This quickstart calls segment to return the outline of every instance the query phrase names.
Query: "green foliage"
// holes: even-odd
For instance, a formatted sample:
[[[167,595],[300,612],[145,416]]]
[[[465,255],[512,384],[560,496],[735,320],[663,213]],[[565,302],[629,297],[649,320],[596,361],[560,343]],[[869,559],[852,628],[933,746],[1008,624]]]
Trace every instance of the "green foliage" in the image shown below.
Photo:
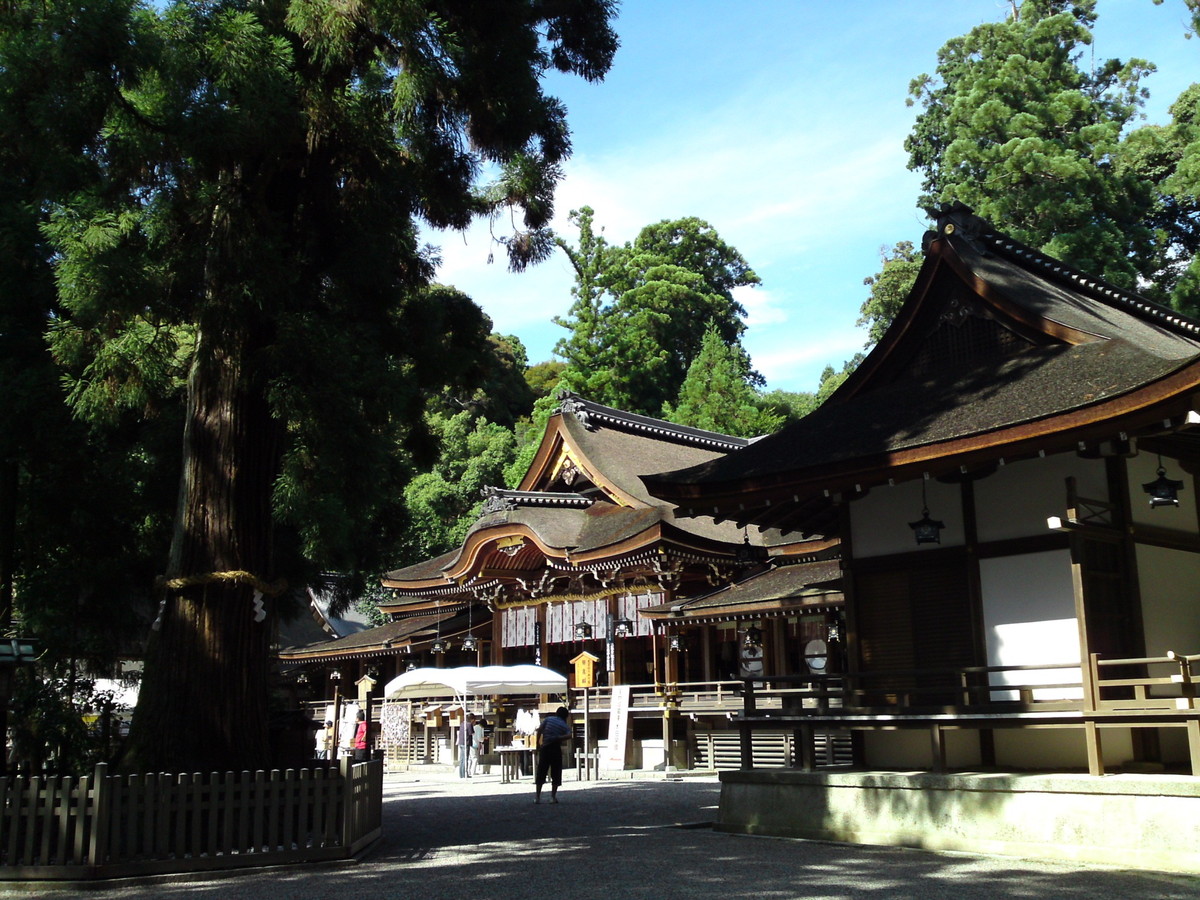
[[[905,145],[910,155],[909,167],[924,174],[922,206],[960,201],[1022,241],[1122,286],[1133,287],[1148,255],[1150,233],[1142,222],[1150,201],[1147,183],[1137,174],[1114,163],[1123,129],[1136,117],[1146,95],[1140,80],[1154,68],[1142,60],[1082,62],[1083,48],[1091,43],[1095,0],[1024,0],[1006,22],[981,25],[940,48],[936,76],[922,75],[912,82],[909,95],[923,108]]]
[[[530,418],[519,423],[516,433],[517,448],[511,461],[504,470],[503,484],[511,488],[517,487],[528,471],[543,437],[550,418],[560,406],[556,394],[559,388],[570,389],[567,378],[572,372],[568,369],[564,374],[564,379],[556,384],[551,391],[537,400]]]
[[[793,392],[776,389],[763,395],[762,400],[764,407],[787,424],[796,421],[814,410],[818,405],[815,393],[807,392]]]
[[[554,185],[570,148],[564,106],[542,90],[547,68],[596,80],[608,70],[616,45],[610,0],[443,6],[436,15],[414,0],[381,5],[312,0],[267,4],[177,2],[148,9],[105,0],[84,10],[52,2],[10,4],[0,11],[0,121],[31,150],[0,149],[0,178],[23,189],[12,208],[37,211],[2,233],[44,276],[53,258],[57,283],[41,277],[21,320],[25,348],[47,328],[76,416],[113,428],[166,407],[187,373],[179,518],[161,572],[190,575],[237,569],[300,583],[319,570],[375,571],[404,526],[403,484],[437,449],[423,416],[435,397],[471,400],[481,384],[496,389],[491,415],[515,419],[529,408],[518,347],[487,343],[490,324],[468,297],[431,284],[432,253],[417,246],[418,221],[459,229],[480,215],[505,216],[516,232],[504,240],[514,269],[546,255]],[[238,584],[169,596],[159,640],[151,649],[133,739],[141,764],[198,766],[264,763],[267,624],[245,622],[250,588]],[[210,679],[176,677],[177,660],[220,660]],[[215,633],[233,636],[216,651],[203,642]],[[485,166],[500,174],[492,186],[477,182]]]
[[[554,352],[569,364],[563,380],[574,390],[598,402],[639,413],[659,416],[665,404],[674,400],[703,341],[705,325],[712,320],[726,344],[738,342],[745,328],[745,310],[733,295],[733,289],[761,282],[740,254],[722,240],[710,224],[694,217],[656,223],[643,229],[633,242],[614,248],[594,229],[592,209],[586,207],[571,214],[581,233],[578,246],[558,241],[575,269],[574,302],[567,318],[554,320],[570,331],[570,336],[559,341]],[[761,375],[749,372],[752,383],[762,384]]]
[[[404,499],[410,523],[401,552],[401,564],[412,564],[441,554],[460,544],[477,518],[483,487],[502,484],[506,467],[511,464],[515,451],[515,436],[512,430],[473,415],[469,410],[448,417],[432,416],[431,429],[441,437],[441,455],[432,469],[416,476],[404,490]]]
[[[19,139],[0,142],[0,383],[5,388],[0,410],[0,626],[6,626],[15,606],[25,630],[43,643],[46,666],[72,665],[78,660],[104,665],[130,646],[132,632],[146,625],[154,574],[162,572],[176,495],[181,361],[173,355],[180,337],[135,314],[129,323],[96,322],[111,338],[92,360],[86,333],[64,331],[69,383],[90,364],[97,368],[92,392],[72,398],[95,428],[72,416],[63,401],[62,373],[47,350],[45,333],[63,322],[48,221],[51,211],[97,182],[107,161],[100,149],[107,113],[148,54],[149,16],[132,3],[110,2],[85,5],[52,1],[8,4],[0,12],[0,130]],[[127,222],[112,217],[87,236],[91,252],[101,257]],[[94,273],[120,304],[126,302],[121,282],[99,264]]]
[[[536,400],[550,395],[562,377],[567,364],[559,360],[549,360],[529,367],[525,372],[526,381]]]
[[[1200,315],[1200,232],[1195,225],[1200,219],[1200,85],[1193,84],[1180,95],[1170,109],[1172,120],[1167,126],[1147,125],[1132,132],[1122,144],[1117,159],[1120,169],[1142,178],[1153,186],[1153,202],[1147,220],[1154,233],[1155,254],[1149,284],[1142,287],[1143,292],[1193,317]]]
[[[923,254],[908,241],[900,241],[890,251],[881,247],[881,271],[875,275],[864,279],[864,284],[870,288],[870,295],[861,308],[857,325],[868,325],[868,346],[877,343],[886,331],[902,306],[914,284],[923,262]]]
[[[39,667],[19,671],[15,678],[12,700],[11,738],[14,764],[24,772],[72,775],[89,772],[98,762],[113,762],[120,745],[118,717],[124,710],[114,705],[111,693],[96,690],[94,681],[74,676],[70,670]]]
[[[750,361],[741,345],[730,346],[723,341],[714,322],[710,320],[699,352],[691,364],[675,404],[665,404],[663,417],[674,423],[741,437],[753,437],[773,432],[783,424],[784,418],[765,409],[760,395],[751,384]]]

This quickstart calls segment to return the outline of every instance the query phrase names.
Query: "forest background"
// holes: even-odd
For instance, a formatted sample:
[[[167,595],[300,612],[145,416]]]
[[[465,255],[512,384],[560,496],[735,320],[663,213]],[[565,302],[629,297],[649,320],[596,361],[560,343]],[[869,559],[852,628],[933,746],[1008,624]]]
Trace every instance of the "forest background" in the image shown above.
[[[193,752],[196,764],[252,762],[264,753],[269,624],[298,611],[296,584],[336,587],[343,602],[369,601],[379,573],[445,552],[471,527],[483,486],[517,482],[560,390],[685,425],[750,436],[771,431],[824,400],[885,329],[918,269],[922,208],[959,201],[1034,247],[1194,316],[1200,303],[1200,88],[1184,85],[1148,124],[1152,60],[1108,58],[1093,47],[1094,27],[1110,1],[1006,3],[909,70],[890,90],[910,104],[896,180],[916,179],[904,233],[878,233],[875,269],[853,273],[857,299],[806,298],[802,324],[782,335],[797,356],[814,339],[834,348],[821,318],[834,310],[864,330],[808,391],[769,390],[748,349],[755,291],[777,292],[711,221],[685,209],[609,238],[602,195],[554,210],[553,189],[587,145],[570,144],[562,78],[580,75],[599,99],[623,21],[601,0],[568,4],[575,15],[541,21],[515,2],[512,26],[431,18],[418,4],[401,4],[395,21],[345,24],[328,4],[309,0],[263,20],[236,4],[177,4],[139,20],[118,2],[84,13],[59,4],[7,4],[0,19],[0,123],[25,139],[1,149],[0,373],[9,401],[0,415],[0,626],[38,638],[44,657],[20,686],[13,718],[24,746],[70,769],[92,750],[77,724],[89,679],[141,644],[152,621],[177,675],[151,691],[132,743],[151,767]],[[462,246],[493,270],[565,265],[570,281],[536,303],[560,333],[551,359],[533,359],[520,336],[496,332],[462,262]],[[815,118],[793,165],[827,175],[817,228],[824,234],[863,233],[875,186],[890,178],[850,148],[830,146]],[[698,207],[715,191],[724,154],[684,142],[661,152],[692,181]],[[229,695],[178,702],[202,659],[244,643],[212,664],[211,678],[253,682],[234,716]],[[1195,26],[1195,4],[1142,2],[1147,20],[1184,38]],[[774,255],[820,253],[820,240],[782,225]],[[728,102],[714,117],[753,146],[765,119],[731,121]],[[763,85],[779,119],[804,116],[804,101]],[[818,69],[788,90],[837,92],[835,77]],[[813,29],[879,29],[880,22],[808,23]],[[430,248],[431,226],[466,233]],[[701,24],[716,55],[748,49],[722,44]],[[487,89],[511,101],[497,120]],[[164,732],[175,734],[175,747],[151,748]],[[795,207],[780,218],[813,228]],[[197,442],[210,426],[229,441]]]

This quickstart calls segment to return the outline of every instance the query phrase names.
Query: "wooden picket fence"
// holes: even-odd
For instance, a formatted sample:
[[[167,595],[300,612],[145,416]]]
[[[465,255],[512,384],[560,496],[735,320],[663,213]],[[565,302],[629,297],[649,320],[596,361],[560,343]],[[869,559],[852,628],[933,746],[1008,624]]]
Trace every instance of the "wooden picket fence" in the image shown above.
[[[345,759],[337,766],[300,770],[182,774],[110,775],[103,763],[89,776],[0,778],[0,880],[109,878],[330,860],[350,857],[381,835],[383,761],[355,763]]]

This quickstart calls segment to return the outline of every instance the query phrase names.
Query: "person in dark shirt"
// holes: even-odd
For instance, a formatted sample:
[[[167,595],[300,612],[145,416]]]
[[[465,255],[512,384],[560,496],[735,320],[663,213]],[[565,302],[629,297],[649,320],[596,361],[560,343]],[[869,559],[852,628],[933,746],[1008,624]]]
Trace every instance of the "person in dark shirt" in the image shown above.
[[[571,729],[568,720],[569,710],[565,707],[559,707],[554,714],[543,720],[538,729],[539,745],[535,779],[535,803],[540,803],[543,786],[549,774],[551,785],[551,803],[557,803],[557,791],[562,781],[563,764],[562,759],[562,744],[571,737]]]

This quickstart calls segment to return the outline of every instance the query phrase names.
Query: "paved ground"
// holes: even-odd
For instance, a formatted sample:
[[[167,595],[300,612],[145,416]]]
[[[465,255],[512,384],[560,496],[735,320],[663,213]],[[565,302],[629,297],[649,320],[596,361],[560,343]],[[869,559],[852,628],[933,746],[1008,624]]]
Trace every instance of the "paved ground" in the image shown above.
[[[724,835],[702,826],[714,820],[720,787],[715,779],[687,779],[680,782],[637,780],[564,784],[558,805],[534,805],[530,781],[503,786],[495,774],[462,781],[449,775],[386,777],[383,837],[358,863],[229,874],[214,879],[111,886],[93,896],[120,898],[180,898],[184,900],[274,900],[278,898],[322,898],[446,900],[534,900],[555,895],[573,900],[637,898],[871,898],[875,900],[993,900],[997,898],[1075,898],[1129,900],[1200,898],[1200,879],[1006,859]],[[56,898],[79,892],[39,890],[38,895]]]

